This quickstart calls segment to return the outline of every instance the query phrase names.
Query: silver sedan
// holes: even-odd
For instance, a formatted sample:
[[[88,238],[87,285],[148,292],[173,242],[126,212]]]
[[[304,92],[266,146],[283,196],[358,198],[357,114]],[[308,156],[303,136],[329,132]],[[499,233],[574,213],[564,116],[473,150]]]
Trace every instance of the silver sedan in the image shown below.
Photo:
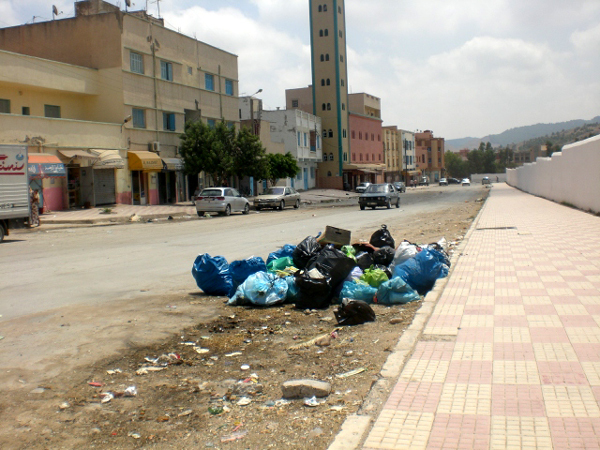
[[[254,206],[257,211],[259,211],[264,208],[270,208],[282,210],[286,207],[291,206],[297,209],[300,205],[300,195],[293,187],[270,187],[265,193],[260,195],[254,199]]]
[[[245,198],[235,189],[227,187],[213,187],[203,189],[197,197],[195,203],[198,216],[202,216],[208,212],[216,212],[228,216],[233,212],[241,212],[244,214],[249,214],[249,201]]]

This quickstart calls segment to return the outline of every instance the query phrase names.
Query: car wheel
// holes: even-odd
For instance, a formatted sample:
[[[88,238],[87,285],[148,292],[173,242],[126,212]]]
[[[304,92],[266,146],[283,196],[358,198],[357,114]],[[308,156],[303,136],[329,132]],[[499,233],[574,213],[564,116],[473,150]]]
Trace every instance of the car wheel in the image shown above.
[[[297,209],[300,207],[300,200],[299,199],[297,200],[296,201],[294,205],[294,208]]]
[[[373,211],[374,210],[377,208],[374,206],[371,207]]]
[[[363,210],[365,210],[365,206],[364,205],[360,205],[360,209]]]
[[[282,211],[283,211],[285,206],[285,202],[282,200],[279,205],[279,210]]]
[[[197,211],[197,215],[200,217],[203,217],[204,213],[203,211]]]
[[[257,206],[255,207],[256,211],[260,211],[263,209],[259,206]]]
[[[387,209],[390,209],[391,207],[391,199],[388,199],[386,205]]]
[[[226,216],[230,216],[231,212],[231,206],[228,204],[226,207],[225,212],[224,210],[224,215]]]
[[[250,204],[246,203],[242,212],[242,213],[246,215],[247,214],[249,213],[249,205]]]

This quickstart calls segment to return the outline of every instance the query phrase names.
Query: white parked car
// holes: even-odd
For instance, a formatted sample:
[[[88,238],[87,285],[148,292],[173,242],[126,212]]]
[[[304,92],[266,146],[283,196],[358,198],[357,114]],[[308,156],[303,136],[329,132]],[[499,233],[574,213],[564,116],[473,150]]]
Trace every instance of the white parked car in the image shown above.
[[[466,178],[462,179],[462,183],[461,181],[462,186],[470,186],[471,182],[470,184],[470,179]]]
[[[355,192],[360,193],[364,193],[368,186],[372,184],[369,182],[362,182],[355,188]]]
[[[202,216],[207,212],[216,212],[223,215],[228,216],[233,212],[241,212],[244,214],[249,214],[249,201],[245,198],[235,189],[227,187],[212,187],[203,189],[197,197],[195,203],[198,216]]]

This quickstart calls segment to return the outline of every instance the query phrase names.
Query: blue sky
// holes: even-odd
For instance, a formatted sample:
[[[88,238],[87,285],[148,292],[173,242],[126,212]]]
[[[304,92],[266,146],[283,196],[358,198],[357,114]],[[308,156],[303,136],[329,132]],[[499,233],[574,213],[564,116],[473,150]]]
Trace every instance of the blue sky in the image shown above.
[[[431,129],[438,136],[449,139],[498,133],[517,126],[590,118],[600,113],[600,0],[346,0],[349,79],[350,92],[366,92],[381,97],[384,125],[395,125],[408,130]],[[262,87],[265,107],[273,109],[285,106],[285,89],[306,86],[311,83],[308,10],[308,0],[165,0],[160,2],[161,13],[168,26],[239,56],[240,94],[252,94]],[[0,0],[0,27],[30,22],[34,16],[51,19],[51,3],[46,0]],[[55,0],[61,18],[73,16],[73,1]],[[133,0],[133,9],[145,8],[146,0]],[[148,1],[148,12],[157,15],[156,1]],[[124,5],[125,1],[109,0],[113,4]]]

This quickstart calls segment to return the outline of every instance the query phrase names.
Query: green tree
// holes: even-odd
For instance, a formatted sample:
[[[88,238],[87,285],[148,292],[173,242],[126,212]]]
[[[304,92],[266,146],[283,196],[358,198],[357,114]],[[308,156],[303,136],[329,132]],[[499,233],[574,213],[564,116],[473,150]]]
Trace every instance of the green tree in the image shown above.
[[[470,175],[469,174],[467,163],[457,154],[450,151],[446,151],[445,156],[445,163],[447,172],[449,176],[456,178],[464,178]]]
[[[291,178],[296,176],[300,169],[297,164],[296,160],[290,152],[285,153],[287,154],[267,154],[268,166],[268,178],[272,185],[276,185],[279,179],[284,178]]]
[[[218,184],[223,184],[232,176],[240,177],[253,176],[259,179],[264,179],[267,175],[266,152],[259,139],[246,129],[239,131],[221,121],[214,128],[200,121],[186,123],[184,133],[181,137],[180,151],[185,165],[185,171],[190,174],[204,172],[211,176],[214,182]]]
[[[488,142],[484,151],[482,160],[483,164],[483,173],[496,173],[497,170],[496,165],[496,155],[492,146],[491,143]]]

